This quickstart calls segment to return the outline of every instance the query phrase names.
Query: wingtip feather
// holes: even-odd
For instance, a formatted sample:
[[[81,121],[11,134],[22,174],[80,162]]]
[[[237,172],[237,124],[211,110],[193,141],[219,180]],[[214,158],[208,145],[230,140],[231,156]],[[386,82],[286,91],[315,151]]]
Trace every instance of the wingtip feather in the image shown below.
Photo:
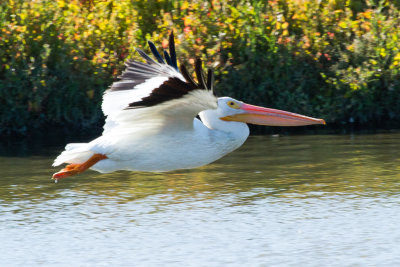
[[[207,89],[207,87],[205,83],[203,70],[202,67],[202,60],[199,58],[197,58],[195,64],[195,71],[199,86],[203,89]]]
[[[163,59],[157,50],[153,42],[149,41],[148,42],[149,46],[151,50],[151,51],[159,63],[164,64],[165,64],[164,60]]]
[[[171,60],[172,64],[171,64],[177,71],[178,69],[176,55],[175,47],[174,36],[173,32],[172,30],[169,36],[169,51],[171,56]]]

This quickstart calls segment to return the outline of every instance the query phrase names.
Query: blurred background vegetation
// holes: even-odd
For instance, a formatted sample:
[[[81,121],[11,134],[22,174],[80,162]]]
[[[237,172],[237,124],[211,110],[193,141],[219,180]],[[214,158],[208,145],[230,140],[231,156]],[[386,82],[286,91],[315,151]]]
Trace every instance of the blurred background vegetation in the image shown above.
[[[172,29],[176,35],[177,51],[180,62],[193,63],[196,56],[201,56],[205,61],[206,66],[215,68],[218,95],[228,95],[255,104],[282,109],[323,118],[333,127],[339,128],[354,125],[363,128],[400,127],[400,1],[344,0],[321,0],[317,1],[297,0],[282,1],[246,0],[177,1],[155,0],[142,1],[90,0],[5,0],[0,3],[0,135],[17,134],[28,134],[33,131],[48,131],[55,128],[80,130],[96,127],[100,129],[104,119],[100,108],[102,94],[120,73],[127,58],[137,57],[134,47],[143,47],[147,52],[146,40],[153,40],[160,49],[168,45],[168,34]]]

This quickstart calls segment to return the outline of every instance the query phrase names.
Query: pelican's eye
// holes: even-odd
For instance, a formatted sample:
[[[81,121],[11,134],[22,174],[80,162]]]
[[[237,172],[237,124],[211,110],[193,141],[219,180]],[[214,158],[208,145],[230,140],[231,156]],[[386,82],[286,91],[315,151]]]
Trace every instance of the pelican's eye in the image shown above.
[[[233,101],[228,101],[227,104],[230,108],[237,109],[241,108],[240,107],[239,104]]]

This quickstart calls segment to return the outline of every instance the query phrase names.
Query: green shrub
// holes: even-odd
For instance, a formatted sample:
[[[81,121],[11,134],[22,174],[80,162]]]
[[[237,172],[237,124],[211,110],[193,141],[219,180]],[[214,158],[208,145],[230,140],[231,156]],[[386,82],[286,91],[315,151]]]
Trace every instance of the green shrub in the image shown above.
[[[202,56],[207,67],[213,67],[217,74],[217,90],[220,95],[229,95],[251,103],[273,107],[325,118],[329,124],[347,124],[351,122],[363,126],[376,125],[381,126],[384,121],[400,124],[399,62],[400,12],[397,2],[385,1],[328,0],[316,1],[247,0],[237,1],[181,1],[151,0],[147,1],[79,0],[65,1],[35,0],[9,0],[0,4],[0,134],[27,133],[34,128],[41,129],[46,126],[83,128],[98,124],[103,118],[100,107],[102,94],[122,70],[127,57],[136,57],[133,47],[144,47],[147,39],[151,39],[160,47],[166,47],[168,32],[175,31],[178,54],[181,62],[193,63],[196,56]]]

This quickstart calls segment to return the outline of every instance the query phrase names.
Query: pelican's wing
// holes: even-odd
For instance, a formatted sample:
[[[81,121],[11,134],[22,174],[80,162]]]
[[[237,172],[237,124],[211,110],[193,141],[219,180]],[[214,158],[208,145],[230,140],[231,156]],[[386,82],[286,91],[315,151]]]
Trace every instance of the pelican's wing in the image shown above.
[[[169,47],[170,53],[164,51],[165,61],[157,51],[153,43],[149,42],[151,50],[155,57],[157,62],[152,59],[141,50],[137,49],[139,53],[146,61],[146,63],[131,60],[126,63],[126,69],[119,78],[121,79],[114,83],[105,93],[103,97],[102,109],[107,118],[104,127],[104,132],[118,128],[118,130],[135,127],[152,127],[158,129],[171,126],[180,128],[193,127],[193,119],[200,112],[207,109],[215,109],[217,106],[217,100],[212,91],[213,77],[212,71],[208,72],[207,83],[204,77],[200,60],[197,60],[195,66],[197,81],[196,83],[188,73],[185,67],[181,64],[180,73],[177,65],[175,51],[173,34],[170,34]]]

